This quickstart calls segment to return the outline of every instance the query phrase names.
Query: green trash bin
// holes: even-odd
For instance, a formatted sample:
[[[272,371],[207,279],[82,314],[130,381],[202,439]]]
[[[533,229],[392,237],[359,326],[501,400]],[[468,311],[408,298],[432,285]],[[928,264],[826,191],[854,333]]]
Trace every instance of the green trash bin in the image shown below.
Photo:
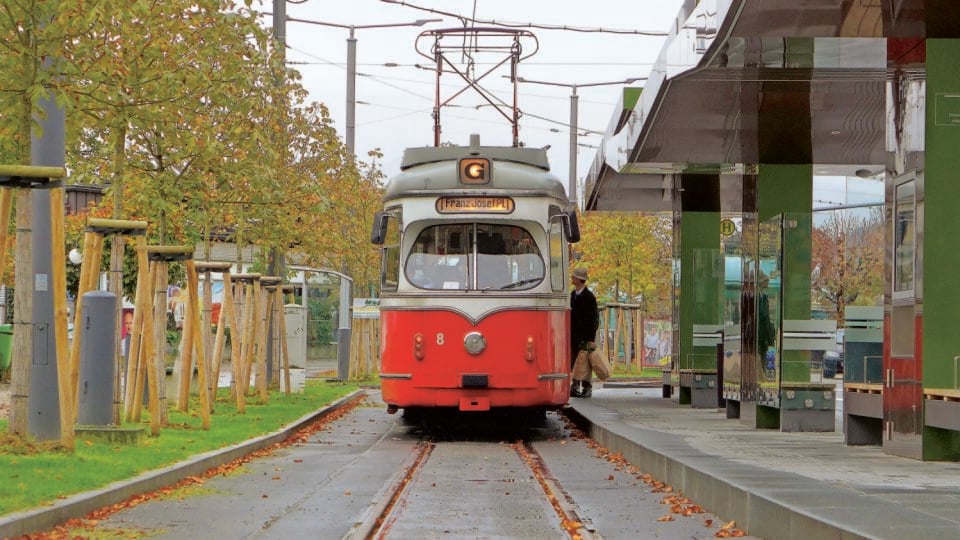
[[[9,324],[5,325],[0,325],[0,370],[8,369],[10,367],[13,341],[13,329],[12,325]]]

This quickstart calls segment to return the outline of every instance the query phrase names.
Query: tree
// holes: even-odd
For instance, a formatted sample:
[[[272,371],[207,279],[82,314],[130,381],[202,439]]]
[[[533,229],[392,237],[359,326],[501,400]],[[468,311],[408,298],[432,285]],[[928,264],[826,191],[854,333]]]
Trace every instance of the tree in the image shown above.
[[[373,214],[381,207],[381,183],[384,176],[373,166],[358,162],[359,171],[352,166],[341,168],[340,173],[329,174],[319,179],[321,189],[326,196],[323,212],[310,216],[313,226],[306,228],[311,231],[303,241],[311,243],[314,248],[308,255],[309,265],[327,268],[342,269],[353,278],[357,295],[368,295],[379,283],[379,250],[368,241]],[[370,157],[377,158],[380,154],[374,151]]]
[[[582,257],[572,265],[583,265],[589,268],[594,290],[601,301],[614,302],[643,302],[646,313],[658,316],[670,316],[671,250],[670,218],[666,215],[647,215],[621,212],[609,213],[594,212],[585,214],[581,218],[582,241],[573,248]]]
[[[175,0],[158,9],[153,2],[139,1],[121,6],[109,4],[102,9],[100,24],[72,43],[70,58],[81,75],[71,88],[76,104],[71,141],[77,141],[71,150],[86,158],[77,160],[76,180],[110,182],[116,217],[141,216],[157,227],[159,241],[166,244],[168,235],[183,240],[204,221],[209,206],[199,202],[211,181],[221,181],[222,163],[236,164],[237,141],[259,146],[256,160],[245,160],[248,166],[264,163],[263,154],[272,150],[268,134],[258,130],[244,131],[224,119],[258,117],[251,103],[266,103],[262,91],[249,100],[250,89],[262,88],[265,75],[265,34],[252,15],[232,12],[233,3],[210,0],[199,2]],[[243,171],[253,178],[262,177],[258,169]],[[197,197],[185,203],[185,193]]]
[[[371,283],[374,252],[365,240],[372,214],[379,201],[379,172],[375,166],[353,165],[335,134],[325,106],[306,102],[307,92],[299,83],[299,74],[285,67],[281,55],[271,54],[269,38],[256,13],[229,0],[173,0],[160,4],[147,0],[124,2],[66,0],[59,2],[12,3],[0,9],[0,75],[6,83],[0,89],[0,163],[29,163],[31,117],[40,98],[53,95],[67,109],[67,162],[71,182],[108,185],[108,207],[115,218],[147,220],[149,243],[193,243],[208,237],[212,229],[231,229],[239,244],[283,249],[294,246],[312,261],[340,260],[358,283]],[[15,349],[29,358],[29,336],[17,336]],[[111,267],[119,268],[118,250],[113,249]],[[11,421],[11,430],[19,432],[20,421]],[[320,234],[324,242],[304,241]]]
[[[152,9],[153,3],[141,2],[102,14],[110,22],[75,44],[73,57],[86,77],[75,85],[77,110],[81,112],[72,153],[80,157],[74,177],[80,181],[100,181],[112,177],[111,190],[117,217],[146,219],[151,225],[151,235],[162,243],[191,243],[210,238],[210,231],[230,230],[239,247],[257,245],[263,253],[295,247],[307,260],[342,259],[350,262],[351,271],[370,268],[364,242],[306,242],[319,231],[329,238],[332,230],[352,234],[359,225],[365,230],[374,210],[367,201],[379,193],[350,163],[324,106],[306,102],[307,92],[299,83],[299,74],[281,65],[282,55],[271,54],[269,39],[252,13],[234,9],[232,2],[166,2],[163,10]],[[366,233],[342,238],[365,238]]]
[[[33,115],[39,113],[41,100],[53,99],[60,108],[66,105],[61,86],[65,78],[69,64],[64,58],[64,44],[74,38],[73,29],[89,24],[91,19],[79,9],[78,2],[7,3],[0,11],[0,80],[6,81],[0,89],[0,163],[25,164],[30,162],[32,136],[42,137],[42,133],[33,121]],[[32,261],[32,235],[28,232],[32,227],[32,193],[22,188],[16,195],[18,241],[15,251],[15,300],[18,306],[16,322],[31,322],[33,318],[30,281],[33,276]],[[13,394],[9,430],[18,435],[26,435],[28,424],[27,397],[33,353],[32,331],[14,331],[12,380]],[[73,440],[65,441],[70,446]]]
[[[883,268],[884,224],[881,210],[876,210],[866,217],[858,217],[847,211],[831,212],[823,225],[814,228],[812,238],[812,261],[813,265],[812,286],[814,290],[814,299],[830,309],[839,323],[843,322],[845,305],[877,305],[883,290]]]

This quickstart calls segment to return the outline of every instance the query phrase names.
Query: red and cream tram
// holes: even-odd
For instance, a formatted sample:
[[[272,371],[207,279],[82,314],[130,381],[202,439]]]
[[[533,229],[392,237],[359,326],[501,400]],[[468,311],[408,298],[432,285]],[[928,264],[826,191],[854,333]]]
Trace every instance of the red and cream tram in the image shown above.
[[[403,408],[405,421],[431,411],[498,411],[540,414],[568,403],[570,380],[568,265],[568,243],[579,241],[579,228],[561,182],[551,174],[544,149],[479,146],[479,136],[473,135],[469,147],[444,146],[406,149],[400,172],[385,187],[383,211],[376,214],[371,241],[383,247],[381,278],[381,394],[391,413]]]

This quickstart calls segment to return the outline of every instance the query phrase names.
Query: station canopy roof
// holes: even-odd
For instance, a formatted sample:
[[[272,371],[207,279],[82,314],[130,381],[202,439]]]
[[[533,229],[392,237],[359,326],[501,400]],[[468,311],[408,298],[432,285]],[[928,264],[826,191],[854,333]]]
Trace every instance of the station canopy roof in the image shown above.
[[[614,112],[608,131],[586,178],[584,205],[587,210],[625,210],[662,211],[672,209],[671,173],[740,174],[754,170],[757,164],[813,164],[821,174],[854,175],[856,171],[884,169],[888,69],[924,72],[923,38],[958,36],[960,25],[947,22],[960,20],[960,2],[912,0],[699,0],[686,1],[639,98],[626,89],[622,106]]]

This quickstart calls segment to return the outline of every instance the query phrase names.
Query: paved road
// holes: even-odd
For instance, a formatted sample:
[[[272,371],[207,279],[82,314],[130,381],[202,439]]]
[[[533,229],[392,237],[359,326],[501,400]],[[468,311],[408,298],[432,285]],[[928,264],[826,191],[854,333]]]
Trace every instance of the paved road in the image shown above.
[[[359,524],[380,510],[414,454],[422,433],[399,425],[373,394],[367,403],[312,435],[309,440],[248,463],[241,473],[215,477],[164,499],[147,502],[118,513],[100,523],[99,529],[158,538],[283,538],[350,538]],[[508,449],[512,435],[465,435],[460,431],[440,437],[426,467],[411,481],[415,486],[403,502],[405,521],[395,523],[387,537],[455,538],[474,537],[531,538],[565,537],[562,524],[534,480]],[[680,509],[697,509],[694,501],[685,501],[671,513],[670,495],[616,456],[608,456],[557,415],[551,414],[546,428],[525,431],[523,436],[561,490],[570,508],[604,539],[664,538],[711,538],[724,521],[706,512],[682,516]]]

